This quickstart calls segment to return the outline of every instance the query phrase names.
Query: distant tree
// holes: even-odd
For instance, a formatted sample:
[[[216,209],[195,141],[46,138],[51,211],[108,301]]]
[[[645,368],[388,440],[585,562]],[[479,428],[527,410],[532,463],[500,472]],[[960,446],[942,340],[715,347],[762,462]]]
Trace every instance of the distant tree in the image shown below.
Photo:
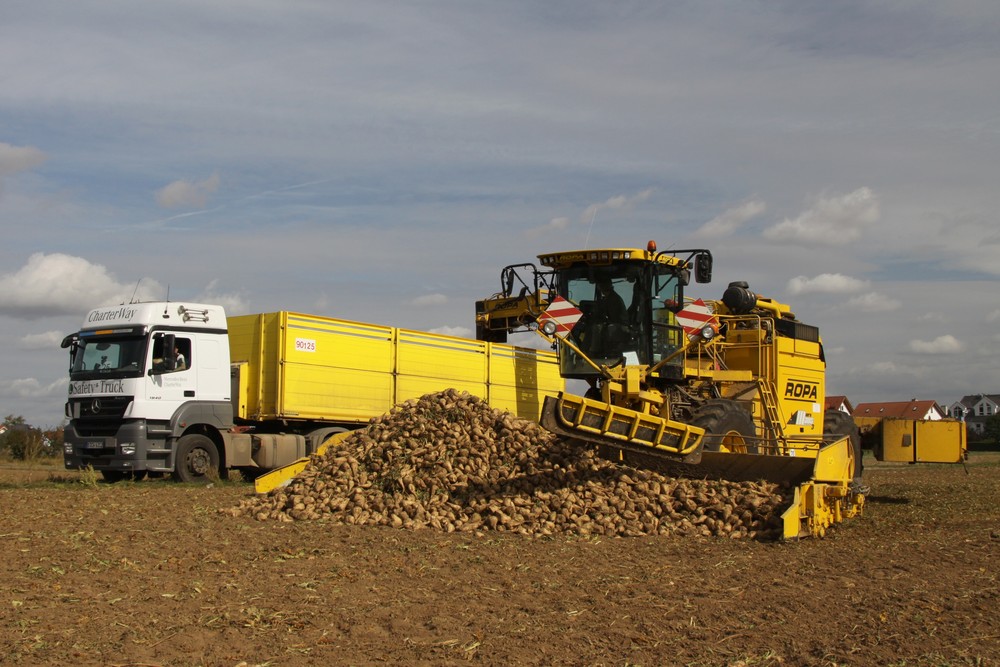
[[[1000,414],[996,414],[987,419],[984,424],[983,438],[988,442],[995,444],[1000,444]]]
[[[34,459],[49,453],[51,449],[45,445],[47,441],[42,431],[26,424],[23,416],[8,415],[3,422],[5,429],[0,438],[0,450],[13,459],[22,460]]]
[[[48,428],[43,430],[43,435],[48,441],[48,445],[53,455],[59,453],[62,449],[64,442],[64,431],[63,427],[58,427],[54,428]]]

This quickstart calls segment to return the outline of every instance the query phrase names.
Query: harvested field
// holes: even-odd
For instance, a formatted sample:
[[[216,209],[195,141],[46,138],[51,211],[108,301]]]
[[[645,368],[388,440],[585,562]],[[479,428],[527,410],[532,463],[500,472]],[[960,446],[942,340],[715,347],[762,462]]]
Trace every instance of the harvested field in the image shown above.
[[[225,482],[206,488],[155,480],[108,485],[54,469],[18,466],[0,469],[0,536],[3,540],[4,585],[0,603],[0,663],[23,665],[324,665],[329,664],[524,665],[1000,665],[1000,527],[1000,455],[977,451],[967,466],[903,466],[867,462],[866,477],[872,488],[864,516],[838,526],[824,539],[786,543],[675,532],[619,537],[559,531],[541,535],[491,529],[404,528],[387,525],[352,525],[333,516],[309,520],[263,520],[233,509],[257,504],[249,484]]]

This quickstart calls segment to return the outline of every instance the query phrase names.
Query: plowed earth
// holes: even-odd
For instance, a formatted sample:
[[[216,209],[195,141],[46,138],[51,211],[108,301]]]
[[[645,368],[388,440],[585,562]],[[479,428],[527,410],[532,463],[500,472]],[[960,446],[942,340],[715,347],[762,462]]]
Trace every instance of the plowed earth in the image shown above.
[[[973,453],[968,466],[900,466],[867,462],[866,481],[872,486],[864,515],[835,527],[824,539],[789,543],[677,535],[612,538],[572,535],[532,536],[330,524],[323,521],[263,521],[219,512],[247,500],[253,492],[250,484],[226,482],[199,488],[157,479],[109,485],[51,467],[0,468],[0,539],[3,577],[0,589],[0,665],[275,665],[388,664],[425,665],[1000,665],[1000,457],[995,453]]]

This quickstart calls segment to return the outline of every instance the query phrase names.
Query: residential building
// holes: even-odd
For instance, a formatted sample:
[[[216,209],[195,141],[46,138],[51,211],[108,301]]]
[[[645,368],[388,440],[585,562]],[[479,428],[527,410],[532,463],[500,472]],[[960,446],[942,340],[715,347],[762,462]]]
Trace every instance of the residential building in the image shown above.
[[[889,417],[919,420],[940,420],[946,417],[946,412],[936,401],[913,399],[909,401],[896,402],[864,403],[857,405],[853,413],[854,418],[884,418]]]
[[[965,396],[957,402],[951,404],[948,409],[949,416],[966,422],[969,433],[979,435],[983,434],[986,421],[1000,412],[1000,394],[976,394]]]
[[[840,395],[835,395],[833,396],[827,396],[825,402],[825,410],[827,411],[838,410],[852,416],[854,412],[854,407],[846,396]]]

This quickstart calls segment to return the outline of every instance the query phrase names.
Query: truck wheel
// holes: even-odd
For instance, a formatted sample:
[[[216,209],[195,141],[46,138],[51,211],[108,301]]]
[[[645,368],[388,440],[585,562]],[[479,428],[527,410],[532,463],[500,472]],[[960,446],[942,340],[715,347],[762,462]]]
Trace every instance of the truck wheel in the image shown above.
[[[756,429],[752,416],[738,402],[722,399],[707,401],[695,413],[691,423],[704,429],[706,433],[703,443],[704,450],[709,452],[750,453],[756,454],[759,450],[756,440]]]
[[[839,410],[827,410],[824,416],[824,439],[829,440],[836,440],[846,436],[850,436],[851,450],[854,460],[854,471],[853,480],[855,484],[861,485],[863,464],[862,458],[863,454],[859,429],[851,416]]]
[[[185,482],[205,483],[217,477],[219,470],[219,453],[214,443],[208,437],[198,434],[191,434],[181,437],[177,443],[174,476],[178,481]]]

